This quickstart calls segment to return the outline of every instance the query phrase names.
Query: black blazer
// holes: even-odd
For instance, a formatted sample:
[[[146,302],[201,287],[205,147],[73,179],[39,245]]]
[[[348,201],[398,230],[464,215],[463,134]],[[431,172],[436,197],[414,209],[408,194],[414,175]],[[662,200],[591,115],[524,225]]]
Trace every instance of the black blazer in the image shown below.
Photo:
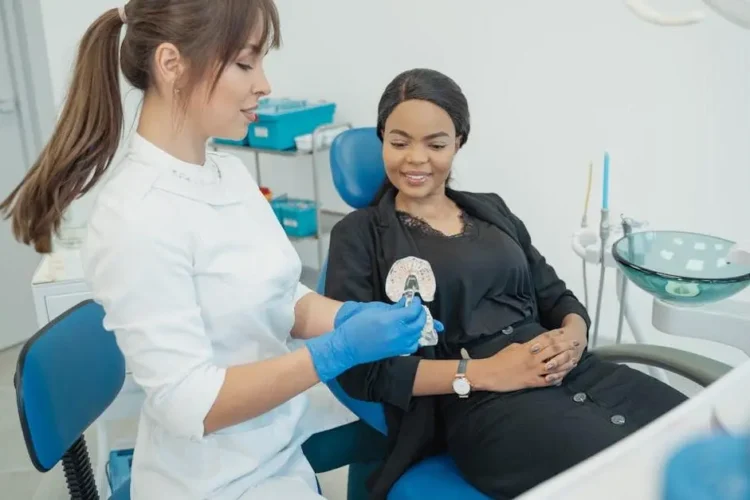
[[[374,498],[385,498],[391,487],[410,466],[427,457],[446,450],[438,429],[436,398],[428,397],[411,398],[411,392],[420,358],[434,358],[434,348],[422,348],[415,355],[395,358],[357,366],[341,375],[338,380],[344,390],[353,398],[383,403],[388,427],[388,456],[383,465],[371,478],[370,485]],[[340,301],[390,301],[385,294],[385,279],[394,261],[407,256],[419,256],[418,249],[407,229],[400,223],[395,210],[395,190],[390,190],[376,205],[350,213],[334,227],[331,236],[325,291],[327,296]],[[528,261],[536,292],[535,311],[542,326],[550,330],[560,327],[564,317],[572,312],[581,315],[589,326],[591,321],[586,310],[533,245],[523,222],[511,212],[501,197],[493,193],[471,193],[447,189],[446,194],[467,214],[496,226],[513,238],[523,249]]]

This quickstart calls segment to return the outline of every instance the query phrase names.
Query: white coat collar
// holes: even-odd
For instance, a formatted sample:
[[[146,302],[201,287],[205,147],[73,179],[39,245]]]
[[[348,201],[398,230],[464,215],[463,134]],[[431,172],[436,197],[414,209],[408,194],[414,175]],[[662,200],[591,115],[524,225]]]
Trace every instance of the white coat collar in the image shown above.
[[[186,162],[175,157],[153,144],[138,133],[134,133],[131,140],[129,153],[141,162],[158,169],[157,175],[152,186],[159,189],[181,196],[213,205],[225,205],[238,203],[247,197],[237,187],[237,183],[231,179],[233,173],[230,169],[222,168],[219,156],[207,151],[205,165],[200,165]]]

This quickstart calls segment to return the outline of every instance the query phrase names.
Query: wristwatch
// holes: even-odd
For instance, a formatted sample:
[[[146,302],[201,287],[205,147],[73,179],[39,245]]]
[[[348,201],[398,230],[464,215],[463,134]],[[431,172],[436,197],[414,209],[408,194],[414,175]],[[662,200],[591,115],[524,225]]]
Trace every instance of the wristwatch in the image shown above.
[[[454,379],[452,385],[454,392],[461,398],[467,398],[471,391],[471,384],[466,376],[466,372],[468,361],[467,359],[461,359],[459,362],[457,371]]]

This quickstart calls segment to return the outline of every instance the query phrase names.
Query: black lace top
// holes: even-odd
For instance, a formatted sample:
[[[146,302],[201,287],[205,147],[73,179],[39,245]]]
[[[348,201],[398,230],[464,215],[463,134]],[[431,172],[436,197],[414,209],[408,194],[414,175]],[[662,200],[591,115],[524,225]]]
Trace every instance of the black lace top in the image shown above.
[[[430,226],[426,221],[402,212],[398,212],[399,220],[409,230],[420,252],[420,257],[430,262],[436,278],[437,288],[435,299],[428,307],[446,326],[444,338],[448,344],[459,345],[489,335],[495,335],[508,327],[533,315],[533,298],[534,288],[527,260],[522,248],[509,236],[496,226],[462,213],[463,230],[455,235],[447,236]]]
[[[458,216],[461,220],[463,229],[460,233],[453,235],[446,235],[434,228],[427,222],[420,218],[402,211],[397,211],[397,215],[404,226],[422,233],[425,235],[440,236],[446,238],[456,238],[463,237],[471,233],[475,228],[473,219],[471,218],[462,211]]]

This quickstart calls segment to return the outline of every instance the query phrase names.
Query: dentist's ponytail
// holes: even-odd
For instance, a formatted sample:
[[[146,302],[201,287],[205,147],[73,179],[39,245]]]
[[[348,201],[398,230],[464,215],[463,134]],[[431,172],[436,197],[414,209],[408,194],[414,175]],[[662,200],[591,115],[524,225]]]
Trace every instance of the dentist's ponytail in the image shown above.
[[[0,216],[11,219],[13,235],[20,241],[35,248],[38,253],[49,253],[52,248],[52,236],[59,230],[64,212],[76,198],[88,192],[101,177],[111,163],[119,144],[123,119],[119,79],[118,47],[123,22],[117,9],[111,9],[98,18],[87,30],[80,43],[70,88],[58,122],[50,139],[35,162],[22,181],[0,205]]]
[[[254,30],[260,29],[261,51],[279,47],[281,42],[278,12],[273,0],[194,0],[174,1],[130,0],[120,9],[108,10],[92,24],[81,40],[70,89],[54,133],[39,157],[20,184],[0,206],[0,216],[11,219],[13,233],[18,240],[35,248],[40,253],[51,252],[53,235],[59,231],[64,212],[75,199],[91,190],[110,165],[118,149],[123,127],[123,113],[119,80],[120,68],[125,79],[136,89],[145,93],[155,87],[154,58],[159,46],[168,43],[176,47],[188,68],[179,82],[178,100],[185,109],[193,90],[207,82],[212,93],[223,72],[246,46]],[[120,48],[120,36],[124,23],[128,26]]]

